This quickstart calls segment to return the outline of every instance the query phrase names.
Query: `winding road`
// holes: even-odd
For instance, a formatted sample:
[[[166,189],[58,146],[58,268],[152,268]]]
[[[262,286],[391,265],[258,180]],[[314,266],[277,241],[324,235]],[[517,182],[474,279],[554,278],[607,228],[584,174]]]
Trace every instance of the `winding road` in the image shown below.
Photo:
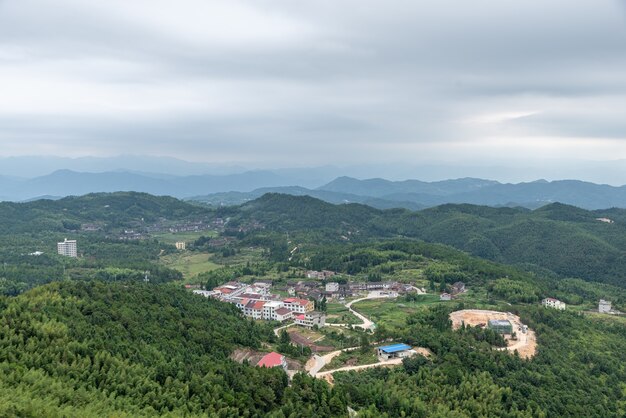
[[[388,298],[393,297],[388,294],[384,294],[379,291],[372,291],[365,297],[354,300],[350,302],[345,305],[353,315],[354,315],[362,321],[362,323],[353,326],[367,330],[373,330],[375,327],[375,323],[368,318],[351,308],[353,304],[364,300],[373,299]],[[327,323],[326,326],[333,326],[348,327],[352,324],[337,324]]]

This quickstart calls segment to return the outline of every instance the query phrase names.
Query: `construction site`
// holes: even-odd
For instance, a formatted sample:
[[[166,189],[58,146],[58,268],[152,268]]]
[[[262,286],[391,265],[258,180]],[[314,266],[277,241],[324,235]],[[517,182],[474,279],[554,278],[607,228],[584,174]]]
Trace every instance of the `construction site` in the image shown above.
[[[536,353],[536,339],[535,332],[522,323],[519,317],[509,312],[504,312],[485,310],[475,310],[469,309],[453,312],[450,315],[453,329],[458,329],[463,325],[475,327],[488,327],[497,332],[501,333],[506,340],[508,345],[505,349],[512,352],[517,350],[521,358],[532,358]],[[508,328],[506,325],[507,322],[511,324]]]

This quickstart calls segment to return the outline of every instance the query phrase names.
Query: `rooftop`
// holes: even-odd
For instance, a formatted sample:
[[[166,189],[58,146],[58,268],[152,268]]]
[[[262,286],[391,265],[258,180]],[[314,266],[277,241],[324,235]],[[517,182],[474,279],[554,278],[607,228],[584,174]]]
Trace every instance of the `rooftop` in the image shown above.
[[[406,351],[412,349],[412,347],[406,344],[400,343],[391,345],[386,346],[382,346],[378,349],[388,354],[397,352]]]
[[[489,324],[493,326],[511,326],[511,322],[507,320],[503,320],[491,319],[493,320],[489,320]]]
[[[285,315],[291,312],[292,311],[288,309],[283,307],[275,310],[275,313],[279,315]]]
[[[262,367],[267,367],[269,368],[274,367],[281,366],[283,361],[284,356],[280,354],[275,352],[271,352],[263,357],[257,364],[257,366]]]

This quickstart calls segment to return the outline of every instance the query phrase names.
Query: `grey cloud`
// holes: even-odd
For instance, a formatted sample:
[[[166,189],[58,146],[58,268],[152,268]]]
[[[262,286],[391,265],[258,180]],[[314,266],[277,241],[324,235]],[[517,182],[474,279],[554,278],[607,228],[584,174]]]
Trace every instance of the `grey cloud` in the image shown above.
[[[41,91],[41,99],[59,96],[59,109],[34,99],[33,111],[17,113],[0,96],[0,139],[12,142],[12,152],[19,152],[21,137],[62,150],[108,155],[125,152],[216,158],[262,163],[296,159],[303,154],[314,163],[413,159],[406,147],[427,145],[442,152],[442,158],[463,158],[467,155],[451,144],[463,142],[484,148],[485,163],[519,153],[514,145],[518,136],[588,138],[590,151],[596,138],[624,139],[624,114],[618,110],[601,114],[585,111],[590,103],[626,103],[626,22],[623,1],[536,1],[415,2],[331,1],[301,2],[266,0],[235,3],[259,13],[259,19],[286,19],[286,33],[301,24],[304,29],[289,38],[253,36],[265,29],[250,27],[250,33],[235,41],[202,36],[197,39],[182,26],[162,27],[112,7],[94,12],[78,1],[0,0],[0,87],[17,73],[25,76],[14,81],[28,89],[29,76],[54,84],[59,77],[67,83],[86,83],[82,91]],[[536,111],[532,117],[496,123],[468,124],[462,122],[488,113]],[[494,135],[513,144],[494,152],[484,140]],[[180,15],[193,17],[195,2],[179,1]],[[96,103],[91,113],[77,105],[88,99]],[[537,153],[527,148],[527,157]]]

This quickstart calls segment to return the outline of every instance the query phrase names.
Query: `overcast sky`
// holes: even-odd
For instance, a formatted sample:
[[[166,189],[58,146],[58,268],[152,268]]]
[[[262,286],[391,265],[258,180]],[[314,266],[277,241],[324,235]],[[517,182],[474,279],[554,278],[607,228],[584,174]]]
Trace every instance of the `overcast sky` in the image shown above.
[[[493,165],[505,161],[558,161],[626,159],[626,9],[624,1],[610,0],[337,1],[193,0],[0,0],[0,155],[107,156],[129,154],[173,156],[187,160],[284,167],[330,164],[452,162]]]

